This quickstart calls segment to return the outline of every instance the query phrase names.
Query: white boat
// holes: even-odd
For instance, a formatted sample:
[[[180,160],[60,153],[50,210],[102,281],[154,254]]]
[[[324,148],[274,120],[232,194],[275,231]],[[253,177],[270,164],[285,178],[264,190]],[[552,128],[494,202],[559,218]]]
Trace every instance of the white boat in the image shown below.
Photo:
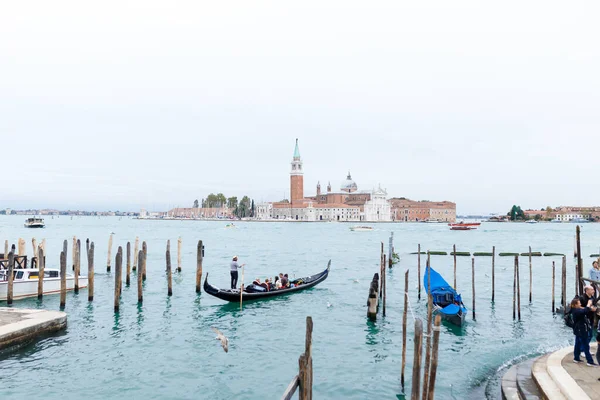
[[[354,231],[372,231],[373,229],[373,227],[367,226],[354,226],[349,228],[351,229],[349,230]]]
[[[33,218],[28,218],[25,222],[24,226],[27,228],[44,228],[45,224],[43,219],[38,217],[31,217]]]
[[[425,219],[427,220],[423,220],[422,222],[427,223],[440,223],[440,221],[436,219]]]
[[[38,269],[26,268],[28,269],[14,269],[13,292],[13,299],[16,300],[31,297],[36,297],[38,288],[39,273]],[[43,291],[44,295],[60,293],[60,269],[45,269],[44,274]],[[6,301],[7,297],[8,279],[8,270],[0,270],[0,301]],[[67,273],[66,280],[67,290],[74,290],[74,275]],[[88,280],[87,276],[79,276],[79,288],[86,288],[88,284]]]
[[[538,221],[534,220],[527,220],[526,223],[530,224],[534,224],[538,223]]]

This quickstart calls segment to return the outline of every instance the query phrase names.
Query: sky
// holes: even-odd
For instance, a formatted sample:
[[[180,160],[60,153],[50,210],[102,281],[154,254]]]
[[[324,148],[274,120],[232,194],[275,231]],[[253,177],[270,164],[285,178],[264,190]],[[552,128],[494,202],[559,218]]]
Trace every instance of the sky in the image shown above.
[[[455,201],[459,214],[507,212],[514,203],[525,209],[564,205],[599,205],[600,93],[599,1],[501,1],[301,1],[34,1],[4,2],[0,14],[0,139],[2,154],[0,207],[99,210],[164,210],[175,206],[186,207],[212,192],[273,202],[289,196],[289,171],[296,137],[304,163],[304,195],[313,195],[317,181],[338,188],[349,170],[362,191],[381,185],[391,197]]]

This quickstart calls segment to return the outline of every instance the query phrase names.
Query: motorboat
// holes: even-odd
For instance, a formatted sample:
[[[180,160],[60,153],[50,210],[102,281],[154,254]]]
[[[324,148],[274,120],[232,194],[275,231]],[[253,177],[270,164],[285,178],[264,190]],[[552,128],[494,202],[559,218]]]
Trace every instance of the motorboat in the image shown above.
[[[349,228],[351,229],[349,230],[354,231],[372,231],[373,229],[373,227],[367,226],[354,226]]]
[[[472,230],[477,229],[477,227],[482,223],[478,222],[466,223],[462,221],[458,223],[449,223],[448,225],[450,226],[450,230]]]
[[[526,223],[531,224],[535,224],[539,222],[536,220],[527,220]]]
[[[44,228],[45,224],[43,219],[38,217],[31,217],[33,218],[28,218],[25,222],[24,226],[27,228]]]
[[[15,300],[37,296],[39,276],[39,270],[34,268],[16,269],[13,270],[13,299]],[[44,270],[43,287],[43,294],[53,294],[60,293],[61,283],[60,270],[48,268]],[[0,301],[4,301],[7,299],[8,277],[8,269],[0,270]],[[74,275],[67,273],[66,280],[66,290],[74,290]],[[78,279],[79,288],[86,288],[88,284],[88,280],[87,276],[79,276]]]

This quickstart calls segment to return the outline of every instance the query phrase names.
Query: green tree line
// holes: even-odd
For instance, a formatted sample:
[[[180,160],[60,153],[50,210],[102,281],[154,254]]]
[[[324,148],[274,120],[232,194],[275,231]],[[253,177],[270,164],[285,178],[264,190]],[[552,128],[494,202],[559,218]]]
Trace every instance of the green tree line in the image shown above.
[[[211,193],[205,198],[201,199],[201,208],[219,208],[225,206],[234,210],[234,215],[240,218],[253,217],[255,216],[255,205],[254,200],[245,195],[239,202],[237,196],[227,197],[222,193],[216,193],[218,194]],[[196,198],[193,203],[193,208],[199,208],[200,204]]]

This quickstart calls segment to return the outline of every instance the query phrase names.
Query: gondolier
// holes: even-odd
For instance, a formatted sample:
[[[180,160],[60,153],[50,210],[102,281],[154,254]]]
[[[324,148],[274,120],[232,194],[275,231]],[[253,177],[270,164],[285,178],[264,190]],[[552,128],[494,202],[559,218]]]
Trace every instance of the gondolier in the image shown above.
[[[238,265],[238,256],[234,256],[231,263],[230,267],[231,271],[230,270],[231,278],[231,289],[236,289],[237,285],[238,277],[238,269],[244,266],[245,264]]]

